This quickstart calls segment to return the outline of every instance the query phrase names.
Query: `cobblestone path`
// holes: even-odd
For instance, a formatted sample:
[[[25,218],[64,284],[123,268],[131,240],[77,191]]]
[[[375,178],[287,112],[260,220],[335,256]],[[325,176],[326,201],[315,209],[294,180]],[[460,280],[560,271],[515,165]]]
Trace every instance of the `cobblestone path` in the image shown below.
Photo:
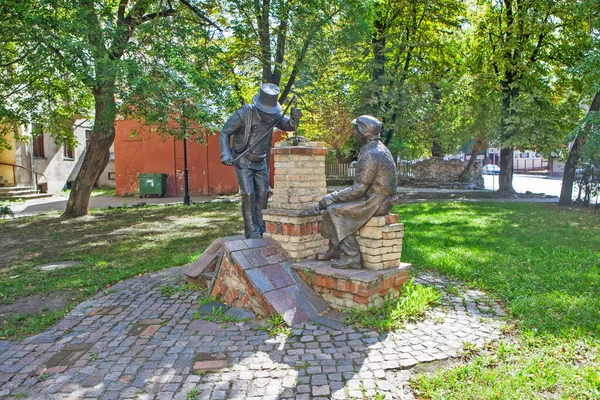
[[[292,336],[271,337],[259,328],[260,321],[218,323],[193,319],[199,303],[198,295],[188,291],[178,291],[169,298],[165,286],[177,287],[184,283],[182,268],[172,269],[124,281],[111,288],[111,293],[82,303],[53,328],[41,334],[16,342],[0,341],[0,398],[65,399],[87,398],[190,399],[244,399],[320,399],[369,398],[379,394],[388,399],[413,399],[408,383],[415,365],[456,357],[465,342],[481,345],[500,336],[499,326],[504,312],[482,292],[463,289],[458,283],[429,274],[421,274],[414,282],[438,287],[444,292],[443,305],[429,313],[427,320],[393,333],[381,334],[365,329],[346,328],[339,330],[309,324],[292,329]]]

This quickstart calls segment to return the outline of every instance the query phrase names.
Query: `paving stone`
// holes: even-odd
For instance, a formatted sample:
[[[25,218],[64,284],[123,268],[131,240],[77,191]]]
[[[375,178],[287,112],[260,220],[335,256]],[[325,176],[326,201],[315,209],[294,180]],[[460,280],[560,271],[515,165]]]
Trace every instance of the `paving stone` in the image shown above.
[[[225,312],[225,315],[240,319],[254,319],[255,317],[255,313],[250,310],[234,307]]]
[[[131,398],[140,395],[163,399],[186,399],[189,390],[196,388],[202,393],[196,398],[254,398],[258,399],[313,398],[359,398],[379,392],[386,398],[412,399],[408,383],[414,366],[422,360],[442,360],[455,355],[466,339],[481,344],[499,337],[500,316],[477,317],[485,295],[477,291],[468,294],[463,305],[462,297],[454,301],[445,293],[442,302],[446,305],[430,314],[437,319],[443,318],[443,324],[429,320],[410,324],[402,331],[379,335],[371,330],[340,326],[319,325],[312,322],[294,327],[291,338],[275,339],[257,329],[255,321],[225,324],[191,319],[200,299],[191,292],[166,299],[159,293],[162,286],[183,284],[183,268],[179,267],[130,279],[114,285],[112,294],[93,299],[79,306],[53,328],[37,336],[18,342],[0,341],[0,398],[22,391],[34,398],[93,397],[106,399]],[[298,316],[317,312],[316,308],[308,309],[298,303],[307,298],[303,293],[283,291],[281,309],[291,321]],[[436,286],[443,292],[450,281],[428,273],[421,273],[414,281]],[[247,261],[250,268],[272,256],[261,247]],[[153,333],[143,338],[139,335],[153,324],[161,327]],[[268,271],[266,278],[273,287],[284,284],[271,281]],[[235,255],[250,251],[246,243]],[[43,373],[49,375],[41,380],[37,377]],[[282,270],[289,275],[289,271],[282,264]],[[95,353],[95,361],[88,360]],[[198,375],[205,368],[209,371]]]
[[[187,330],[192,331],[199,334],[206,334],[220,332],[222,331],[222,327],[218,324],[210,321],[200,320],[194,320],[188,325]]]

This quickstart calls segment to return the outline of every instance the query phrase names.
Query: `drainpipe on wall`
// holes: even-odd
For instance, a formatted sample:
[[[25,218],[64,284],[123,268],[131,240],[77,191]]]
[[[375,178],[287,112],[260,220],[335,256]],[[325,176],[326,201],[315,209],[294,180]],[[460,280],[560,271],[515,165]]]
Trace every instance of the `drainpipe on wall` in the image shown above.
[[[29,145],[30,160],[31,170],[31,180],[33,188],[36,192],[38,191],[37,184],[37,175],[32,171],[35,170],[34,161],[34,149],[32,131],[31,129],[30,133],[31,139]],[[15,181],[15,185],[16,187],[16,183]]]

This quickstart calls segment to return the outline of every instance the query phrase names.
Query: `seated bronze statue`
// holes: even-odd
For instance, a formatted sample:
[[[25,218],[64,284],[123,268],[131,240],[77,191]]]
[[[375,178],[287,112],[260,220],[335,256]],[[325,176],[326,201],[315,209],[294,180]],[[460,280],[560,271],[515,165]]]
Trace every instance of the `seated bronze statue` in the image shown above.
[[[302,215],[309,215],[316,214],[324,210],[321,233],[325,237],[329,239],[329,249],[326,253],[317,255],[317,260],[331,260],[333,268],[362,268],[362,259],[359,245],[355,237],[355,233],[368,222],[371,217],[387,215],[397,198],[395,194],[397,185],[396,168],[392,155],[384,144],[380,140],[382,129],[382,123],[375,117],[364,115],[352,121],[354,128],[354,137],[360,148],[353,186],[327,195],[311,208],[303,211]]]

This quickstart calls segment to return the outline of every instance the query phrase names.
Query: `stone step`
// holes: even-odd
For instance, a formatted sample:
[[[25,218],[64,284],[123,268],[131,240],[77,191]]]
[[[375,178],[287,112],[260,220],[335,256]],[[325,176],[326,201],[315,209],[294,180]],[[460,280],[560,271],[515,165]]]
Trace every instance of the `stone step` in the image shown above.
[[[17,199],[26,200],[42,198],[50,197],[53,195],[49,193],[38,193],[33,187],[29,186],[9,186],[7,187],[0,187],[0,200],[15,200]]]
[[[0,200],[13,200],[17,199],[24,200],[28,200],[44,198],[52,197],[53,195],[50,193],[37,193],[33,192],[33,193],[24,194],[12,195],[8,196],[1,194],[0,195]]]
[[[3,186],[5,187],[0,187],[0,195],[1,195],[8,192],[9,193],[15,193],[35,191],[32,186]]]
[[[293,261],[287,253],[273,241],[266,239],[246,239],[238,237],[229,237],[216,240],[185,273],[189,281],[193,277],[201,281],[200,287],[210,287],[209,294],[219,298],[230,306],[252,310],[257,315],[266,316],[272,314],[280,314],[289,326],[303,324],[310,321],[337,329],[343,328],[340,314],[335,310],[306,283],[291,267]],[[203,276],[210,276],[213,281],[209,284]],[[211,271],[214,260],[218,260],[218,265]]]

